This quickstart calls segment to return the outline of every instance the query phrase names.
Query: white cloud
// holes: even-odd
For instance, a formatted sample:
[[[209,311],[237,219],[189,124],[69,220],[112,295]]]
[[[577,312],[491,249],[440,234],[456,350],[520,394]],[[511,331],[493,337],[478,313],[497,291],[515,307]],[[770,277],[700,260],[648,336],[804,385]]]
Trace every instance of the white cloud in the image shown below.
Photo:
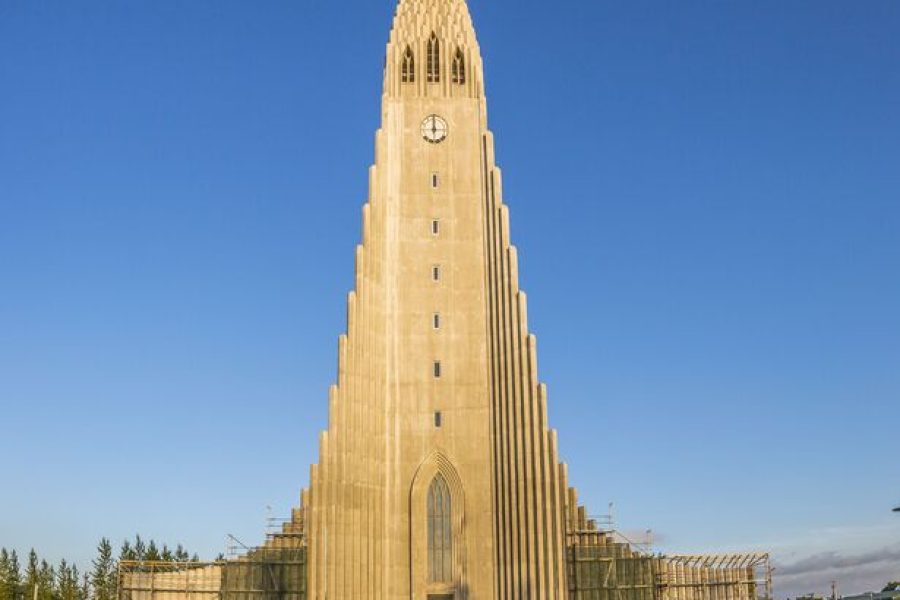
[[[900,579],[900,544],[856,554],[847,554],[831,551],[804,557],[788,563],[775,562],[775,588],[778,596],[793,597],[808,593],[829,593],[832,580],[838,583],[839,593],[848,595],[872,591],[880,591],[888,581]]]

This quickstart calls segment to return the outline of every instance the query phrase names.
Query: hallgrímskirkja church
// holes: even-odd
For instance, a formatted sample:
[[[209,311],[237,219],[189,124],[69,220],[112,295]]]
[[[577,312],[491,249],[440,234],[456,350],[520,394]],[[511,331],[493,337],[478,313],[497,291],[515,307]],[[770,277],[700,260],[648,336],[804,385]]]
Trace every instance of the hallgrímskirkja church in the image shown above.
[[[526,296],[518,285],[518,257],[510,238],[509,217],[487,117],[482,57],[465,0],[400,0],[387,48],[381,127],[377,132],[368,203],[363,207],[362,242],[357,248],[355,290],[349,295],[347,333],[340,338],[338,378],[329,395],[330,424],[321,435],[318,463],[310,468],[309,483],[291,520],[262,545],[233,560],[203,564],[124,564],[120,576],[121,600],[563,600],[567,598],[613,600],[751,600],[769,595],[766,555],[662,556],[645,554],[586,516],[568,479],[547,414],[548,392],[538,377],[536,340],[528,328]]]

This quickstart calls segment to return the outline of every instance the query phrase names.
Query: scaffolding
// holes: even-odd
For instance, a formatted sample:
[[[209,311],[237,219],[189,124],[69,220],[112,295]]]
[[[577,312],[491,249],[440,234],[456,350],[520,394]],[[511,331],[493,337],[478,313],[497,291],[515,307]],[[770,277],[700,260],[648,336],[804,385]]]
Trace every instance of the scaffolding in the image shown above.
[[[769,554],[763,553],[706,555],[666,555],[653,553],[650,532],[646,544],[633,542],[616,530],[611,517],[589,518],[580,507],[568,527],[566,557],[569,600],[772,600],[772,571]],[[307,547],[301,511],[297,511],[289,520],[270,519],[266,543],[251,549],[231,535],[226,559],[212,562],[174,562],[120,561],[118,576],[118,600],[305,600],[307,587]]]
[[[304,600],[306,592],[306,548],[298,544],[267,545],[250,549],[245,554],[226,560],[204,562],[120,561],[117,578],[118,600]]]
[[[304,600],[307,586],[306,547],[280,547],[267,545],[253,550],[235,560],[227,561],[223,567],[221,587],[221,600]]]
[[[771,562],[769,553],[737,553],[731,554],[697,555],[670,555],[661,557],[665,562],[661,569],[658,583],[661,600],[683,600],[687,598],[702,600],[773,600],[773,591]]]
[[[211,562],[190,562],[184,563],[137,561],[120,561],[118,574],[118,600],[304,600],[306,591],[306,549],[302,547],[276,547],[264,546],[255,549],[236,559]]]
[[[598,531],[588,524],[586,528],[569,532],[568,562],[569,600],[772,600],[772,571],[769,554],[764,553],[705,555],[667,555],[645,552],[625,541],[613,531]]]
[[[712,555],[653,555],[642,553],[610,536],[600,543],[573,545],[568,548],[569,600],[772,600],[772,571],[767,553]],[[233,560],[182,563],[138,561],[122,561],[118,567],[119,600],[305,600],[307,586],[306,547],[279,547],[266,545],[252,550]]]
[[[158,561],[119,561],[117,580],[118,600],[219,600],[224,562],[184,562]]]
[[[117,579],[117,600],[304,600],[306,595],[307,577],[307,552],[302,509],[294,509],[290,518],[285,519],[267,518],[266,542],[260,547],[248,547],[231,534],[226,535],[226,559],[210,562],[134,561],[120,561]]]

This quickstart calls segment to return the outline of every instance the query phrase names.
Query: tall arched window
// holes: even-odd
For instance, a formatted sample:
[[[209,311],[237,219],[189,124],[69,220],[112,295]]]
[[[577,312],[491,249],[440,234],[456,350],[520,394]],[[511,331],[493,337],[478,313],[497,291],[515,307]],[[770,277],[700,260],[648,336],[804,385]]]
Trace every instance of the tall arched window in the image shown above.
[[[451,516],[451,499],[448,485],[442,475],[438,474],[431,484],[428,494],[428,570],[430,583],[443,583],[452,581],[452,539]]]
[[[465,61],[463,53],[461,49],[457,49],[452,65],[452,80],[454,84],[464,85],[466,81]]]
[[[415,83],[415,62],[413,53],[410,47],[407,46],[402,60],[401,71],[401,79],[402,83]]]
[[[427,49],[427,83],[438,83],[440,80],[440,46],[439,41],[436,35],[433,32],[428,42]]]

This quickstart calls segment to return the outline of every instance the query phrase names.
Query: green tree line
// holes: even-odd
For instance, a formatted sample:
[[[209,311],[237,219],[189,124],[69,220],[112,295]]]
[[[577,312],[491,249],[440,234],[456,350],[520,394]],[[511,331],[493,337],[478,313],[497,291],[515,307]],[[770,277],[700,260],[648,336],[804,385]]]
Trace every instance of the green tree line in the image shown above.
[[[163,562],[184,563],[199,560],[196,554],[191,555],[179,544],[172,550],[166,545],[159,546],[154,540],[145,541],[138,535],[132,540],[125,540],[116,554],[110,541],[104,537],[99,543],[89,572],[81,573],[76,565],[64,559],[54,565],[43,559],[32,549],[22,562],[15,550],[0,549],[0,600],[115,600],[119,561]]]

